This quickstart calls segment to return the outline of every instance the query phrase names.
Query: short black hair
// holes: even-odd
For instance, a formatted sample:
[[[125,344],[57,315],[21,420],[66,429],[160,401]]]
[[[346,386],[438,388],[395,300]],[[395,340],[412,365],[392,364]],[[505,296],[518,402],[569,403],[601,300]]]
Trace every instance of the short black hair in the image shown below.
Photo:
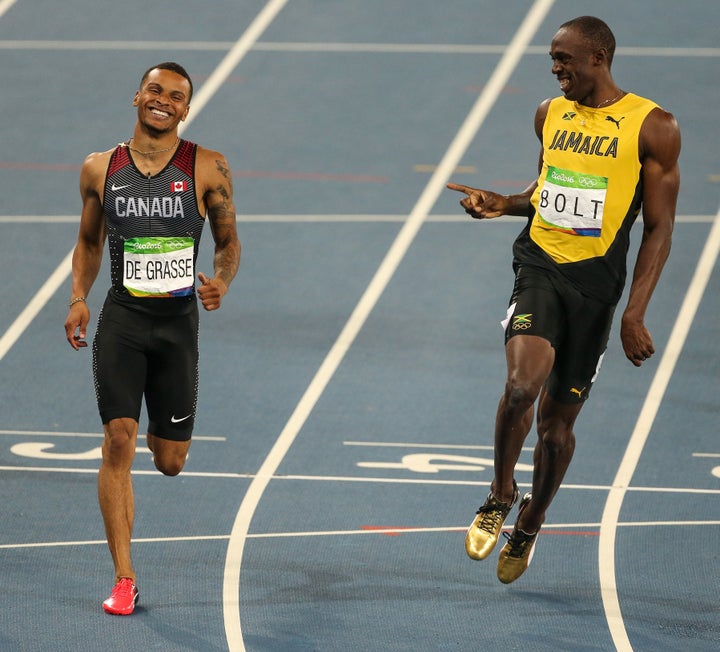
[[[143,75],[140,82],[140,87],[142,87],[150,73],[154,70],[158,69],[161,70],[167,70],[175,73],[181,76],[187,80],[190,86],[190,94],[188,98],[188,103],[190,102],[194,90],[192,81],[186,70],[180,64],[173,62],[163,62],[147,69]]]
[[[573,28],[577,29],[592,48],[605,49],[608,56],[608,64],[611,65],[614,55],[616,44],[615,38],[612,31],[606,23],[600,19],[592,16],[580,16],[563,24],[560,28]]]

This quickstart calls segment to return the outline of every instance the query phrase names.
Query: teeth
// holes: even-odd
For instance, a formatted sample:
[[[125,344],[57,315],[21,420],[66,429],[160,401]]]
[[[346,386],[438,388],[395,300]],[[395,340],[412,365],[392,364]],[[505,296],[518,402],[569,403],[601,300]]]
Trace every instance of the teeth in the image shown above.
[[[163,112],[157,109],[151,109],[151,112],[156,115],[160,117],[166,118],[169,117],[169,113]]]

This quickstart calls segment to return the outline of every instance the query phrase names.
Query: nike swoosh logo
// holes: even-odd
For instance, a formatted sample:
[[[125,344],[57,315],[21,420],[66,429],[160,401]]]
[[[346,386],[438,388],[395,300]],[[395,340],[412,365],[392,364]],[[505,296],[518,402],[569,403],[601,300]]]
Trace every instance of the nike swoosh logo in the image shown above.
[[[170,419],[171,423],[179,423],[184,421],[188,419],[193,415],[190,414],[186,416],[181,418],[177,418],[173,415]]]
[[[111,189],[114,192],[130,187],[131,184],[119,186],[114,186],[116,185],[112,184]]]

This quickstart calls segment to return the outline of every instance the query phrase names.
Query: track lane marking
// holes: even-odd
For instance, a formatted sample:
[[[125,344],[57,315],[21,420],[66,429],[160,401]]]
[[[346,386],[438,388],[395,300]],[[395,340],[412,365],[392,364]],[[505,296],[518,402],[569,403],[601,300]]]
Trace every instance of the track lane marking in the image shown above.
[[[232,529],[226,561],[224,592],[224,602],[228,610],[225,615],[226,629],[233,627],[234,636],[227,636],[231,652],[244,652],[239,601],[242,558],[250,524],[264,491],[343,359],[401,262],[444,187],[512,74],[554,1],[550,0],[536,0],[517,31],[487,83],[453,140],[352,313],[306,390],[245,494]]]
[[[361,535],[425,534],[430,533],[457,533],[467,531],[467,525],[457,526],[414,527],[389,527],[363,526],[359,529],[347,530],[309,531],[257,533],[248,533],[247,539],[304,538]],[[599,521],[594,523],[571,523],[543,524],[543,530],[547,535],[566,536],[598,536]],[[82,546],[107,546],[106,540],[90,540],[12,543],[0,544],[0,550],[16,550],[32,548],[52,548]],[[222,535],[193,535],[158,537],[132,538],[132,544],[216,541],[229,541],[230,533]],[[720,523],[717,519],[704,521],[676,521],[630,522],[619,523],[618,526],[624,528],[651,527],[717,527]]]
[[[618,596],[615,567],[616,531],[622,505],[662,401],[711,275],[720,250],[720,213],[719,209],[693,276],[649,390],[607,498],[601,521],[598,560],[602,601],[611,635],[617,650],[624,652],[633,649],[625,627]]]

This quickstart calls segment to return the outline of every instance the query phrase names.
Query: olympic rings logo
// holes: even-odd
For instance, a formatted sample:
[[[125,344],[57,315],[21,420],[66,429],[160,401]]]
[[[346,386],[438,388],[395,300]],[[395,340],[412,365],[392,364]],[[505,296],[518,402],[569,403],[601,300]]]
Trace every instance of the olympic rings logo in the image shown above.
[[[580,177],[578,180],[579,185],[586,188],[593,188],[600,184],[598,180],[591,177]]]
[[[519,314],[514,317],[512,326],[513,330],[526,330],[532,326],[532,312],[527,314]]]

